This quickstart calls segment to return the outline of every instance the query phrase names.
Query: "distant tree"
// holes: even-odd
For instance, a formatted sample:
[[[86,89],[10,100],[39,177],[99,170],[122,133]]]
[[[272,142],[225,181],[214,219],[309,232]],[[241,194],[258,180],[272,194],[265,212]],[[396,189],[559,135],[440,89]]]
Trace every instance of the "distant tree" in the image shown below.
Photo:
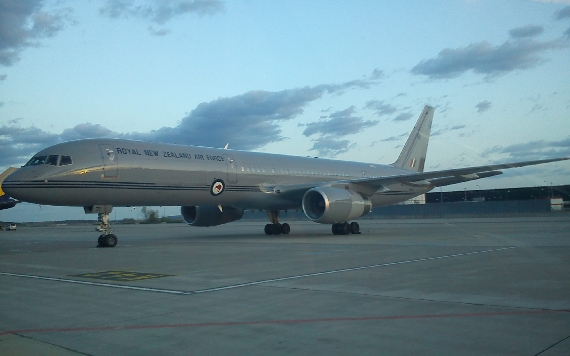
[[[145,206],[144,205],[141,209],[142,214],[143,212],[144,218],[144,222],[150,224],[156,224],[161,222],[161,219],[159,218],[159,214],[158,210],[154,210],[149,208]]]

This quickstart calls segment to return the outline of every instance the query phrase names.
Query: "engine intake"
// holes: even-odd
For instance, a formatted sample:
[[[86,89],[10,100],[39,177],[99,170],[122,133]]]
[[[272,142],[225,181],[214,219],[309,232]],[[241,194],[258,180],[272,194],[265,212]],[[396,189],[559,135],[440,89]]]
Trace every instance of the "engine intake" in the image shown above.
[[[369,199],[353,191],[342,189],[324,187],[326,188],[315,188],[311,189],[305,193],[302,202],[303,210],[307,217],[313,221],[318,223],[329,224],[342,223],[359,217],[368,214],[372,209],[372,205]]]
[[[244,210],[236,208],[230,206],[222,207],[222,211],[216,206],[181,206],[181,213],[184,220],[187,224],[194,226],[201,226],[205,227],[210,226],[215,226],[242,219],[244,214]]]

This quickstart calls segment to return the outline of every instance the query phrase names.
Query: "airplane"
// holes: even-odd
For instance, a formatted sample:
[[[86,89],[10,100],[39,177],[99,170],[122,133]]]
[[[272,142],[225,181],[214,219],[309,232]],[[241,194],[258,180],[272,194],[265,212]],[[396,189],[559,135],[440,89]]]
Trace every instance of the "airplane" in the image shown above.
[[[1,188],[1,184],[7,176],[14,172],[18,168],[11,167],[7,169],[7,170],[0,174],[0,210],[8,209],[13,207],[20,202],[5,194],[4,192]]]
[[[317,223],[332,225],[332,233],[337,235],[360,234],[359,224],[353,220],[369,213],[373,208],[402,202],[438,187],[503,174],[499,170],[565,160],[569,158],[560,158],[423,172],[434,111],[430,105],[424,107],[396,162],[386,165],[232,150],[226,148],[214,148],[155,143],[121,139],[86,139],[57,144],[38,152],[22,167],[5,179],[3,189],[18,200],[47,205],[84,207],[85,213],[96,213],[105,232],[99,236],[98,247],[114,247],[118,241],[110,226],[109,215],[115,206],[181,206],[181,214],[185,222],[192,226],[215,226],[242,219],[245,210],[266,210],[270,221],[263,230],[269,235],[289,234],[290,224],[280,222],[280,211],[303,210],[307,218]]]

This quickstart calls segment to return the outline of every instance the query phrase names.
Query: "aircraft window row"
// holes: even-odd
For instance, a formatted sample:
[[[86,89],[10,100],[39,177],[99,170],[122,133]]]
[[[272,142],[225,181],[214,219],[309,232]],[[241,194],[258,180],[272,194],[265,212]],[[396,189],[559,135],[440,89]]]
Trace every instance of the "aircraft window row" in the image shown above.
[[[281,174],[296,175],[304,175],[308,176],[311,175],[328,176],[349,177],[349,173],[327,172],[321,171],[317,171],[298,169],[289,169],[281,168]],[[255,167],[246,167],[242,166],[241,169],[242,172],[253,173],[266,173],[265,168]],[[274,174],[276,173],[276,169],[272,168],[270,173]]]
[[[72,158],[69,156],[50,155],[48,156],[36,156],[30,159],[24,166],[34,166],[46,164],[56,166],[63,166],[72,164]]]

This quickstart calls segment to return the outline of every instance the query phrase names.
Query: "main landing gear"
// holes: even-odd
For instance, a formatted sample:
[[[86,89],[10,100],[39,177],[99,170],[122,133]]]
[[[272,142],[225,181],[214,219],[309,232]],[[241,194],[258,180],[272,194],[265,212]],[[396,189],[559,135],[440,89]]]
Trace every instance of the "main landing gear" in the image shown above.
[[[290,230],[290,225],[286,223],[280,224],[279,221],[279,211],[267,211],[268,217],[271,222],[270,224],[266,224],[264,230],[266,235],[270,235],[289,234]]]
[[[100,223],[99,227],[103,230],[104,234],[100,235],[98,239],[98,243],[97,247],[115,247],[118,241],[117,236],[111,233],[113,231],[110,227],[109,214],[107,213],[98,213],[98,220]]]
[[[346,222],[342,223],[332,224],[332,233],[335,235],[347,235],[352,233],[353,234],[360,234],[360,230],[358,222],[354,222],[348,223],[349,222]]]

